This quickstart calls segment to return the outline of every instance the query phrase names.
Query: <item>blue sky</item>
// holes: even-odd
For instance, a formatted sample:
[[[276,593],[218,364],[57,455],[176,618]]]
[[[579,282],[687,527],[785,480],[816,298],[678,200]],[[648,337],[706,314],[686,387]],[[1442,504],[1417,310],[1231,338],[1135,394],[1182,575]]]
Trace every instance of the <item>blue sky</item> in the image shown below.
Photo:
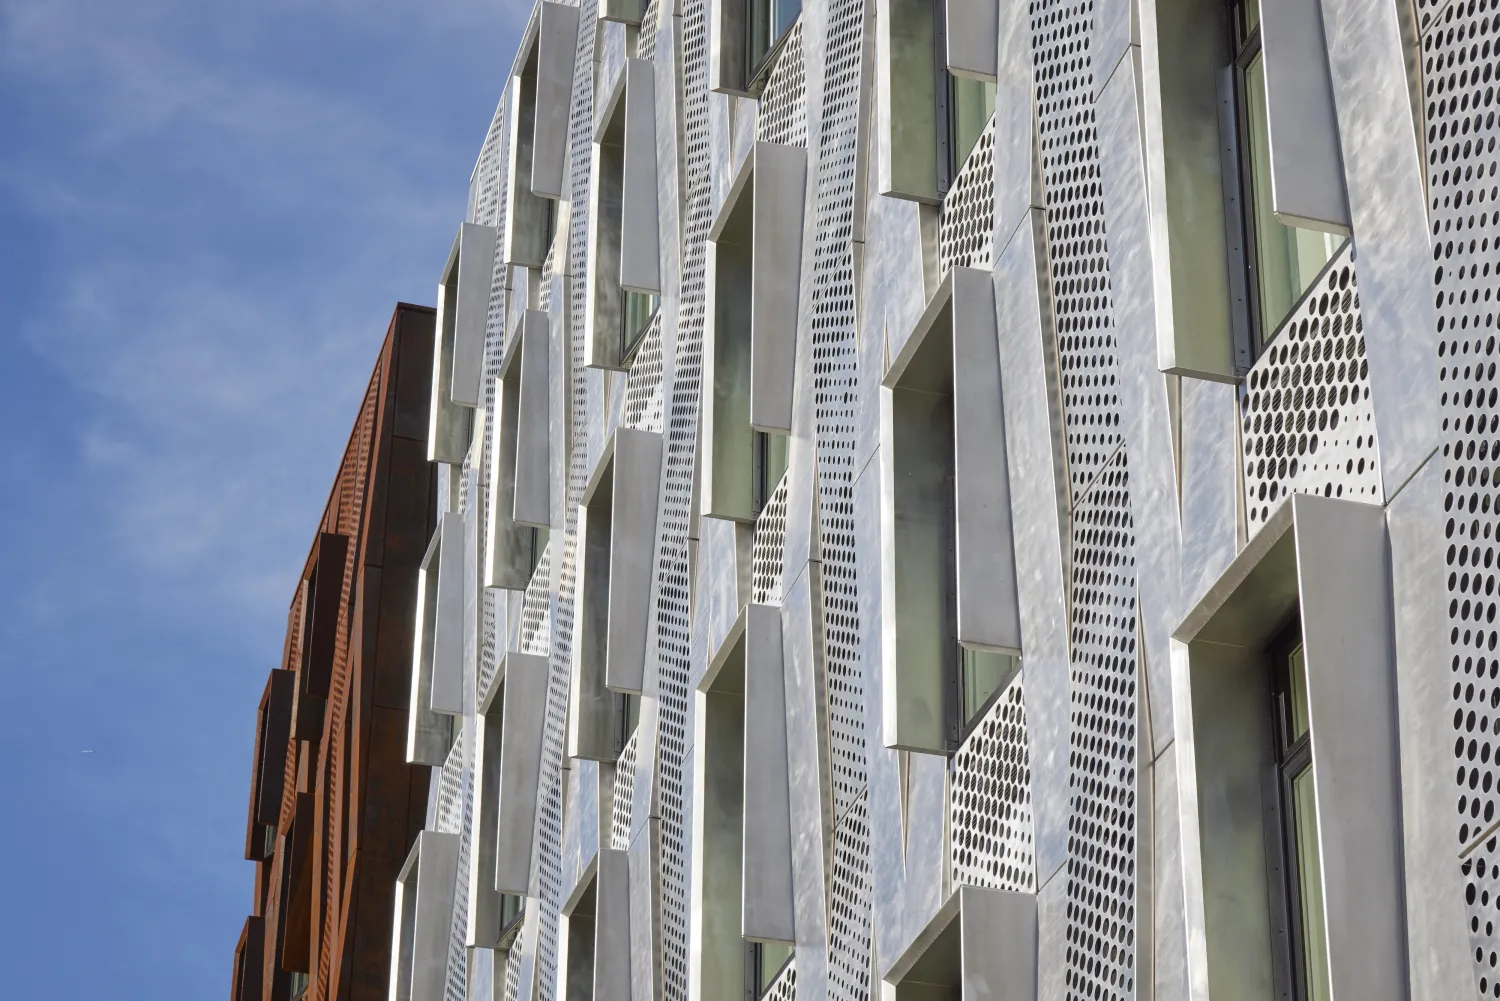
[[[429,302],[464,205],[469,173],[508,70],[523,12],[516,0],[0,0],[0,538],[0,852],[0,962],[7,997],[197,999],[227,996],[232,947],[252,898],[253,865],[242,859],[254,712],[266,672],[279,661],[287,604],[394,302]]]

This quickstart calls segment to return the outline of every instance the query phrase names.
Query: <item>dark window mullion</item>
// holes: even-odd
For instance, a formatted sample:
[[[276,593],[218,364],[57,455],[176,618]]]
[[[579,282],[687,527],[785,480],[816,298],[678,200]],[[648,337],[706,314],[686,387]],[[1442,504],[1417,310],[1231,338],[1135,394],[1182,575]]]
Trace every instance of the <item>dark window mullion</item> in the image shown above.
[[[1259,235],[1255,224],[1254,167],[1252,159],[1253,138],[1251,134],[1246,78],[1249,66],[1261,51],[1260,29],[1258,24],[1243,42],[1237,42],[1233,73],[1234,89],[1234,116],[1239,166],[1240,224],[1243,237],[1247,305],[1249,312],[1251,362],[1261,354],[1267,340],[1261,306],[1261,278],[1259,266]],[[1237,4],[1233,15],[1236,22],[1242,20],[1243,8]],[[1236,38],[1241,30],[1237,22],[1233,29]]]

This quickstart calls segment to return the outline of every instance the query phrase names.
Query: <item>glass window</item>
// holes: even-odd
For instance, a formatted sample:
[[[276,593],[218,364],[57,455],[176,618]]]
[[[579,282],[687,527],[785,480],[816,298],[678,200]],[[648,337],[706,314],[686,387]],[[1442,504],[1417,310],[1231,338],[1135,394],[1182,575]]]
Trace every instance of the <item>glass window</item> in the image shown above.
[[[622,290],[622,314],[620,355],[622,362],[628,360],[632,353],[641,341],[659,305],[660,296],[656,295]]]
[[[956,177],[993,115],[995,106],[996,84],[950,75],[949,115],[951,162],[949,175]]]
[[[747,0],[746,14],[747,62],[750,81],[757,82],[767,69],[780,42],[796,21],[801,11],[801,0]]]
[[[966,730],[988,706],[1015,671],[1015,659],[1012,655],[963,648],[960,684],[962,726]]]
[[[788,436],[772,432],[755,432],[753,484],[753,508],[758,513],[769,502],[770,497],[784,476],[788,463],[789,443]]]
[[[500,911],[500,926],[502,931],[510,928],[522,914],[523,909],[524,897],[514,894],[501,894]]]
[[[772,987],[783,969],[793,956],[793,946],[789,944],[752,942],[747,944],[747,996],[750,1001],[760,998]]]
[[[615,693],[617,719],[616,740],[616,756],[622,753],[636,729],[639,721],[640,696],[628,693]]]
[[[1286,898],[1293,931],[1289,946],[1295,997],[1300,1001],[1327,1001],[1331,996],[1322,887],[1317,805],[1315,800],[1311,732],[1307,701],[1305,656],[1299,633],[1295,625],[1274,648],[1275,727],[1283,848],[1286,855]]]
[[[1344,242],[1344,237],[1282,224],[1273,211],[1264,63],[1260,45],[1259,16],[1257,0],[1243,0],[1236,13],[1239,130],[1242,146],[1241,164],[1243,199],[1250,251],[1247,266],[1254,291],[1258,351],[1273,337],[1279,326]]]

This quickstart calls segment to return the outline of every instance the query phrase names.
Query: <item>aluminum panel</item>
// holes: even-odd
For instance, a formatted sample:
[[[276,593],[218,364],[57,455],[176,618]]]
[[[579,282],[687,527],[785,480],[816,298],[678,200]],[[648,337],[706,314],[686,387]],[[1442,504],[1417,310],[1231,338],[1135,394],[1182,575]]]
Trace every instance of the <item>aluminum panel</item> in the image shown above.
[[[502,718],[499,712],[490,715],[488,711],[501,706],[480,706],[482,711],[474,718],[474,738],[473,786],[474,794],[472,839],[477,848],[468,853],[466,884],[468,898],[466,944],[469,948],[494,949],[499,945],[502,928],[502,899],[495,887],[495,869],[496,853],[485,847],[496,843],[500,783]]]
[[[1434,341],[1444,329],[1442,314],[1453,314],[1452,279],[1465,274],[1464,244],[1459,244],[1459,259],[1448,259],[1450,240],[1437,241],[1438,232],[1449,233],[1449,223],[1472,228],[1473,203],[1467,199],[1484,188],[1477,164],[1466,163],[1494,135],[1486,123],[1484,144],[1458,128],[1480,125],[1473,103],[1489,88],[1476,64],[1464,79],[1462,64],[1455,68],[1451,56],[1467,57],[1475,42],[1452,30],[1430,36],[1438,61],[1425,72],[1409,66],[1401,21],[1412,14],[1403,4],[1324,0],[1322,12],[1362,287],[1360,301],[1370,360],[1371,395],[1375,402],[1382,479],[1388,494],[1394,494],[1442,441],[1440,359],[1433,355]],[[1428,101],[1426,123],[1413,122],[1412,81],[1424,78]],[[1489,27],[1485,14],[1465,9],[1458,26]],[[1427,185],[1422,182],[1423,135],[1429,136]],[[1446,311],[1436,292],[1446,286],[1449,294]]]
[[[880,194],[934,204],[940,201],[938,132],[935,121],[937,68],[933,5],[927,0],[894,0],[876,7],[875,73],[876,77],[875,124],[876,189]]]
[[[464,578],[464,519],[457,511],[442,514],[438,528],[440,539],[436,555],[437,569],[437,585],[431,648],[431,680],[429,706],[432,712],[462,715],[464,684],[463,660],[465,583]]]
[[[1038,913],[1035,894],[963,886],[958,889],[961,957],[961,997],[965,999],[991,999],[995,1001],[1032,1001],[1037,997]]]
[[[491,289],[495,268],[497,232],[493,227],[465,222],[461,226],[443,283],[445,287],[452,283],[453,296],[443,295],[444,309],[454,309],[451,328],[453,337],[451,393],[453,402],[474,408],[480,404],[481,377]],[[448,332],[448,317],[439,317],[439,329]]]
[[[1286,224],[1341,234],[1350,232],[1351,220],[1329,62],[1329,51],[1324,42],[1324,18],[1319,3],[1308,0],[1262,0],[1260,11],[1270,157],[1269,168],[1274,213]]]
[[[433,676],[433,643],[437,628],[437,604],[441,533],[440,527],[435,533],[424,556],[418,576],[416,612],[409,706],[406,757],[408,762],[436,766],[443,764],[451,741],[451,717],[433,712],[430,701]]]
[[[1020,654],[1021,641],[1006,443],[993,281],[990,273],[966,268],[952,270],[952,336],[954,521],[956,556],[956,639],[965,646]]]
[[[536,195],[547,198],[563,198],[564,178],[576,55],[578,47],[580,16],[578,7],[542,0],[537,42],[536,96],[530,184],[530,190]]]
[[[1300,495],[1292,499],[1313,756],[1330,979],[1334,997],[1407,998],[1403,852],[1401,842],[1394,622],[1391,609],[1390,561],[1383,510],[1378,506]]]
[[[631,58],[625,62],[625,104],[620,263],[619,283],[622,288],[637,292],[656,294],[661,291],[661,279],[659,226],[654,66],[649,61]]]
[[[640,693],[644,686],[647,615],[654,561],[654,545],[661,474],[663,442],[660,434],[622,427],[616,431],[609,564],[608,631],[605,654],[605,683],[611,690]]]
[[[511,264],[540,269],[547,254],[551,235],[550,224],[553,209],[548,200],[531,193],[531,178],[535,115],[536,75],[523,73],[512,77],[507,88],[508,165],[506,170],[508,199],[502,239],[503,255]]]
[[[628,853],[606,848],[600,848],[597,875],[597,899],[594,926],[593,998],[602,1001],[628,1000],[631,996],[631,934],[630,861]]]
[[[500,701],[502,720],[495,844],[494,887],[498,892],[520,894],[529,892],[535,827],[538,809],[539,773],[547,714],[549,670],[547,657],[513,652],[506,653]]]
[[[791,433],[795,380],[795,370],[798,299],[787,291],[797,286],[801,271],[806,175],[806,152],[797,147],[757,141],[754,150],[751,250],[749,424],[758,430]]]
[[[1127,106],[1134,111],[1132,134],[1144,156],[1150,233],[1124,239],[1149,261],[1154,297],[1157,367],[1164,372],[1224,382],[1235,381],[1247,360],[1236,356],[1235,311],[1241,304],[1234,297],[1231,274],[1242,265],[1231,257],[1232,240],[1226,215],[1226,186],[1238,183],[1225,172],[1221,116],[1228,100],[1226,70],[1230,63],[1226,6],[1209,0],[1141,0],[1138,4],[1140,49],[1132,48],[1112,79],[1116,86],[1127,69],[1134,78],[1128,105],[1123,94],[1116,97],[1116,118],[1123,118]],[[1120,147],[1101,139],[1101,152],[1121,153]]]
[[[1062,541],[1071,531],[1064,501],[1068,493],[1049,292],[1042,213],[1033,209],[1000,255],[994,277],[998,315],[998,338],[1010,480],[1017,581],[1026,694],[1036,836],[1036,859],[1039,876],[1044,880],[1063,862],[1067,838],[1068,629],[1065,550]]]
[[[457,884],[459,835],[425,830],[418,833],[417,862],[414,887],[416,898],[413,920],[411,978],[408,997],[413,1001],[443,1001],[448,961],[448,940]]]
[[[788,747],[787,743],[783,637],[780,608],[751,603],[746,609],[747,620],[745,628],[744,765],[742,935],[751,940],[794,942],[794,912]]]
[[[946,63],[948,71],[954,75],[993,82],[997,74],[997,46],[1000,0],[944,0],[946,35]]]
[[[552,524],[550,491],[551,467],[550,401],[551,397],[550,355],[550,326],[548,314],[539,310],[528,310],[521,329],[519,397],[516,417],[513,502],[512,521],[518,525],[545,528]]]
[[[1402,830],[1406,871],[1405,901],[1409,942],[1410,990],[1412,998],[1472,996],[1477,988],[1467,925],[1464,874],[1452,848],[1455,842],[1453,827],[1454,757],[1453,694],[1449,681],[1447,620],[1431,613],[1432,597],[1446,593],[1443,464],[1434,456],[1392,500],[1387,510],[1394,593],[1397,705],[1400,740]]]

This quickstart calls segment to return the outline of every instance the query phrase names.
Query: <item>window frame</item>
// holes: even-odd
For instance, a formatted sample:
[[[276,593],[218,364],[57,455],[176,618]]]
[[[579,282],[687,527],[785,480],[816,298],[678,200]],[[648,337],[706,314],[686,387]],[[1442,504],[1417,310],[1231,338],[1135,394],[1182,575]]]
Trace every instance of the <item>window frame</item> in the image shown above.
[[[752,19],[757,0],[741,0],[744,25],[742,43],[744,63],[746,70],[744,90],[758,99],[764,88],[793,29],[801,20],[804,4],[799,0],[797,16],[791,19],[784,30],[770,40],[764,52],[757,57],[753,49]],[[778,0],[763,0],[768,9],[771,23],[769,29],[773,31]]]
[[[1304,863],[1298,845],[1294,782],[1313,767],[1311,723],[1305,733],[1296,736],[1292,702],[1291,657],[1304,648],[1300,617],[1295,616],[1276,633],[1267,650],[1270,663],[1271,724],[1274,828],[1270,838],[1279,851],[1280,879],[1271,878],[1274,908],[1279,908],[1286,932],[1271,937],[1280,954],[1275,967],[1282,982],[1279,993],[1296,1001],[1312,1001],[1307,974],[1307,933],[1304,923]]]
[[[1242,369],[1246,373],[1266,351],[1300,306],[1319,285],[1318,280],[1341,255],[1350,238],[1346,236],[1319,269],[1318,275],[1292,301],[1285,314],[1269,330],[1262,306],[1262,278],[1260,262],[1260,244],[1262,236],[1256,223],[1256,202],[1247,74],[1251,65],[1263,52],[1260,20],[1247,32],[1244,25],[1248,0],[1228,0],[1226,26],[1229,35],[1230,65],[1230,99],[1233,128],[1231,156],[1235,175],[1225,183],[1233,185],[1238,210],[1228,222],[1237,227],[1241,246],[1239,266],[1244,278],[1246,323],[1242,337],[1245,343],[1234,345],[1235,353],[1243,359]]]

